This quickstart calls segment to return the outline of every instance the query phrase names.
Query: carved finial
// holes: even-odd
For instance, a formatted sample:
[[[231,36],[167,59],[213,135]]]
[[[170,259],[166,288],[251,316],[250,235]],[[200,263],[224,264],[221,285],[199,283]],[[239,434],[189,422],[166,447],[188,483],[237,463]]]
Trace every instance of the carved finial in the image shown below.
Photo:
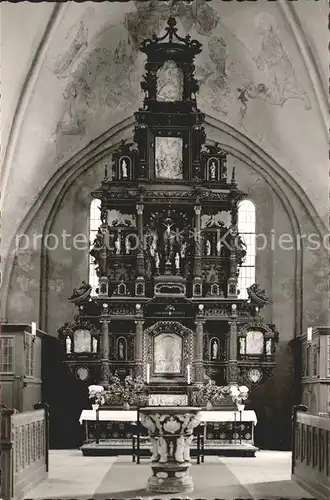
[[[232,171],[231,183],[234,184],[236,183],[235,172],[235,166],[233,166]]]

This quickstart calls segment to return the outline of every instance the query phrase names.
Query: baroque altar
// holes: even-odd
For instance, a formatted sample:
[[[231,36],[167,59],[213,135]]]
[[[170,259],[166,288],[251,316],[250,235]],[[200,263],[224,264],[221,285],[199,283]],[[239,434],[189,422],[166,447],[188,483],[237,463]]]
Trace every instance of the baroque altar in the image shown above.
[[[265,324],[259,311],[268,300],[256,283],[250,291],[249,299],[241,299],[238,287],[238,275],[246,254],[246,246],[238,231],[238,205],[245,195],[238,187],[235,169],[229,155],[217,143],[208,141],[203,124],[205,117],[197,105],[198,83],[194,74],[194,57],[203,50],[200,41],[178,35],[175,18],[170,17],[164,36],[144,40],[139,49],[146,55],[145,71],[141,84],[144,95],[143,105],[135,114],[136,123],[132,142],[122,141],[111,157],[111,165],[106,166],[103,182],[92,194],[100,203],[100,226],[91,250],[100,284],[95,293],[87,283],[76,289],[69,300],[77,306],[77,316],[60,329],[59,335],[66,353],[66,362],[74,375],[87,385],[100,384],[106,388],[115,374],[123,379],[128,375],[142,377],[147,385],[151,404],[168,405],[190,405],[193,388],[213,378],[218,385],[243,384],[250,388],[265,381],[273,373],[278,334],[274,325]],[[223,408],[233,408],[227,400]]]

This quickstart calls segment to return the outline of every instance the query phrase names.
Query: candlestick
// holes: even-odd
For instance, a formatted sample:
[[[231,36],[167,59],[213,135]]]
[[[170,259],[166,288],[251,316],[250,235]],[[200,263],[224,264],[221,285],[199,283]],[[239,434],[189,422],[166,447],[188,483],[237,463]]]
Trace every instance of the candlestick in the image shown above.
[[[146,369],[147,367],[146,377],[146,381],[148,385],[150,382],[150,364],[148,362]]]
[[[187,367],[187,383],[189,384],[191,383],[190,374],[190,364],[188,364]]]

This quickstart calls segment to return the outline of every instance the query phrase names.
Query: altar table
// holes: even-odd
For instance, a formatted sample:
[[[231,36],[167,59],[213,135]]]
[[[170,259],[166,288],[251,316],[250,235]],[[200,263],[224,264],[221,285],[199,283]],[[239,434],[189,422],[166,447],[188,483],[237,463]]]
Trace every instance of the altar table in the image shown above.
[[[201,423],[205,424],[204,432],[205,444],[210,443],[216,443],[227,444],[240,442],[245,443],[254,444],[254,427],[257,423],[257,417],[254,410],[245,410],[241,412],[232,410],[210,410],[201,412]],[[82,410],[79,420],[80,424],[85,423],[86,439],[86,443],[96,439],[96,436],[102,440],[126,440],[132,438],[132,424],[137,422],[137,410],[103,410],[101,409],[97,411],[91,410]]]

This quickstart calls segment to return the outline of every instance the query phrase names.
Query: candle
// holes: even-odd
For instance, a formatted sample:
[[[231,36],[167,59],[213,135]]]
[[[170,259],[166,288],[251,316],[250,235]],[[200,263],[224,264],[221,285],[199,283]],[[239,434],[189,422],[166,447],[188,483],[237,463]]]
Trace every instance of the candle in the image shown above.
[[[308,327],[307,330],[307,341],[308,343],[312,342],[312,327]]]
[[[189,384],[191,383],[190,374],[190,364],[188,364],[187,367],[187,383]]]
[[[148,363],[146,367],[147,368],[146,379],[147,384],[151,383],[150,382],[150,364]]]
[[[36,336],[36,322],[32,322],[31,325],[31,334],[34,336]]]

